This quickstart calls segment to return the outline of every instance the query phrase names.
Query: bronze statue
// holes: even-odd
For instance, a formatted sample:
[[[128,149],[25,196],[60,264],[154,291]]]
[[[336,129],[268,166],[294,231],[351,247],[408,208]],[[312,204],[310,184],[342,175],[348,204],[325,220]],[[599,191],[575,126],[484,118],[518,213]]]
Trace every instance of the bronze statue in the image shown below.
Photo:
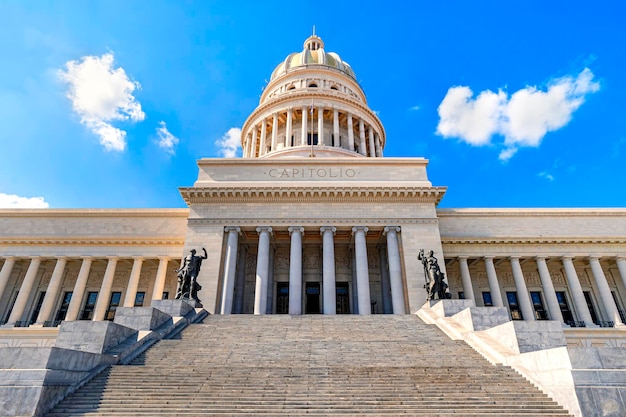
[[[425,280],[426,282],[424,286],[427,292],[428,296],[427,300],[438,299],[450,299],[451,295],[448,289],[448,286],[445,280],[445,275],[441,271],[439,267],[437,258],[433,255],[435,254],[431,249],[425,257],[424,252],[422,248],[418,255],[418,260],[420,260],[424,266]]]
[[[200,271],[202,260],[207,259],[207,253],[205,248],[202,248],[205,256],[196,256],[196,249],[191,249],[190,254],[182,259],[180,268],[176,269],[175,271],[178,275],[178,283],[176,293],[176,299],[186,298],[194,300],[199,303],[201,303],[197,296],[197,292],[201,290],[201,286],[197,282],[197,277]]]

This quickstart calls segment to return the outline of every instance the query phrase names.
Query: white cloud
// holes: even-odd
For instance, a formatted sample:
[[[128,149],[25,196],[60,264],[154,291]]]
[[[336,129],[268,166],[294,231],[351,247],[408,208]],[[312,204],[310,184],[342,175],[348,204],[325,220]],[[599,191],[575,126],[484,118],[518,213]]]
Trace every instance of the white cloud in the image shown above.
[[[221,156],[228,158],[233,158],[237,156],[237,152],[241,147],[241,128],[230,128],[224,136],[223,136],[214,143],[220,147],[219,152]]]
[[[420,106],[418,105],[416,105],[411,107],[410,106],[409,110],[416,111],[420,110]]]
[[[573,112],[583,104],[586,95],[600,90],[600,83],[592,81],[594,76],[590,69],[586,68],[575,77],[569,76],[553,80],[549,83],[546,91],[539,90],[536,86],[529,86],[517,91],[510,96],[500,90],[496,93],[489,90],[483,91],[474,100],[472,90],[466,86],[453,87],[449,89],[438,109],[440,119],[436,132],[445,137],[456,137],[474,146],[491,145],[494,134],[504,136],[504,147],[499,156],[500,160],[505,161],[511,158],[520,147],[538,147],[546,133],[562,128],[571,120]]]
[[[175,154],[175,146],[179,143],[179,139],[173,135],[169,132],[164,121],[159,121],[160,127],[157,128],[158,143],[157,143],[159,147],[165,150],[168,154],[173,155]]]
[[[107,151],[123,151],[126,147],[126,132],[111,125],[111,121],[120,120],[140,121],[144,120],[145,116],[140,104],[133,95],[134,90],[140,87],[138,83],[130,80],[122,67],[113,68],[114,55],[108,52],[100,57],[94,56],[85,56],[77,61],[68,61],[65,65],[65,69],[57,71],[59,78],[68,85],[67,97],[71,100],[74,111],[81,117],[81,123],[89,129],[100,138],[100,142]]]
[[[49,204],[44,201],[44,197],[23,197],[15,195],[0,193],[0,208],[48,208]]]
[[[546,171],[544,171],[537,174],[540,177],[545,178],[550,181],[554,181],[554,176],[550,174]]]

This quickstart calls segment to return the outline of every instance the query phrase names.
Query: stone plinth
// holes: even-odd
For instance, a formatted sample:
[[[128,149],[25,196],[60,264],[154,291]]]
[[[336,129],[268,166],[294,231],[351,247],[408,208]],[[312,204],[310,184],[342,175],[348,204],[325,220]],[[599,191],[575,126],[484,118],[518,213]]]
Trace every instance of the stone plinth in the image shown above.
[[[184,299],[177,299],[175,300],[152,300],[151,306],[160,311],[172,317],[184,317],[193,312],[195,307],[202,307],[193,300]]]
[[[136,334],[136,330],[124,326],[119,324],[107,321],[75,321],[71,322],[62,322],[56,343],[56,347],[87,352],[98,353],[105,353],[108,349],[118,345],[131,336]]]
[[[154,307],[119,307],[116,312],[114,323],[116,323],[135,330],[154,330],[166,323],[172,321],[172,317],[168,314]]]

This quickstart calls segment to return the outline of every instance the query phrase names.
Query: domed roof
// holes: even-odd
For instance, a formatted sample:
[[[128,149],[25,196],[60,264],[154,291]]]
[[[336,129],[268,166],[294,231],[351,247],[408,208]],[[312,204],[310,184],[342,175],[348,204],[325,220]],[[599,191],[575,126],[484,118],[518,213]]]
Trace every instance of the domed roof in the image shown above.
[[[298,52],[288,55],[286,59],[276,67],[271,76],[271,80],[290,71],[292,68],[303,67],[310,65],[318,65],[327,66],[341,71],[356,80],[355,74],[349,64],[341,59],[338,54],[331,52],[327,53],[324,49],[324,42],[317,36],[312,34],[304,43],[304,48],[302,52]]]

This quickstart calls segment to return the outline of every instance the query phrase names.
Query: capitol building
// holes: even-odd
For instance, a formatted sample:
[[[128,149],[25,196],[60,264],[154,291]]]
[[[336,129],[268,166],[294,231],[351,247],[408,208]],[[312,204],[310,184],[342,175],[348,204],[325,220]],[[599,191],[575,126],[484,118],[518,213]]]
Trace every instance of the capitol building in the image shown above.
[[[274,69],[257,105],[241,129],[242,158],[200,158],[196,182],[179,188],[187,209],[0,209],[0,356],[15,358],[13,365],[0,361],[0,415],[41,415],[84,382],[79,378],[65,383],[68,389],[51,401],[11,408],[20,395],[31,398],[34,386],[41,398],[49,381],[33,376],[28,362],[36,350],[71,349],[63,332],[74,331],[72,344],[83,346],[78,338],[99,326],[125,325],[119,312],[175,304],[181,260],[193,250],[204,257],[197,277],[199,302],[190,302],[195,314],[205,311],[204,324],[219,316],[238,315],[241,319],[267,315],[306,316],[352,316],[350,323],[364,316],[410,316],[438,329],[451,340],[464,341],[489,362],[512,367],[573,416],[626,416],[626,209],[543,209],[437,208],[447,189],[445,184],[432,184],[427,173],[428,159],[420,157],[385,158],[386,135],[384,125],[369,105],[352,67],[334,52],[328,52],[320,36],[306,38],[301,51],[290,54]],[[419,253],[432,251],[446,280],[451,299],[429,300],[425,286],[427,275]],[[96,372],[83,369],[88,380]],[[39,365],[42,375],[51,368]]]

